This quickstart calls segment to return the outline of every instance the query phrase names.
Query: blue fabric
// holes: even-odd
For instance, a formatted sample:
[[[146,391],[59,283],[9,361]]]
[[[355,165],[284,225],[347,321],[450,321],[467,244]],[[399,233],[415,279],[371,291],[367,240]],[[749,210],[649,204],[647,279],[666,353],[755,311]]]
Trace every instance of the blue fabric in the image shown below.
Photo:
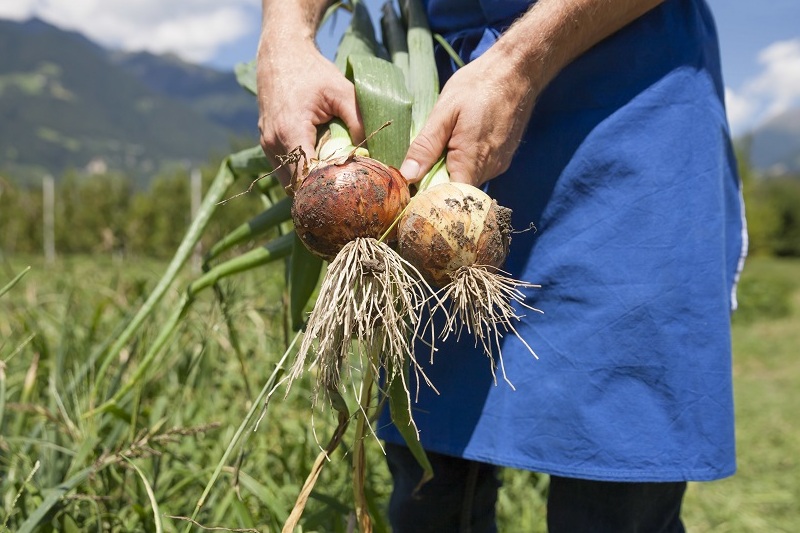
[[[515,390],[501,379],[494,383],[487,358],[466,338],[442,345],[426,372],[441,395],[422,385],[414,413],[423,445],[430,451],[561,476],[614,481],[659,481],[712,480],[733,474],[735,466],[729,313],[735,305],[734,289],[745,246],[739,187],[725,114],[715,29],[707,6],[701,0],[670,0],[596,46],[566,68],[541,95],[522,144],[508,173],[490,182],[488,193],[513,211],[513,226],[520,231],[534,224],[537,230],[515,234],[505,268],[516,278],[543,285],[527,291],[528,303],[544,311],[543,315],[528,311],[517,329],[538,354],[538,360],[511,334],[502,345],[506,373]],[[482,54],[504,29],[509,9],[524,9],[526,2],[430,0],[431,21],[466,61]],[[440,50],[442,82],[453,72],[453,64]],[[394,428],[386,427],[381,435],[391,442],[403,442]],[[502,20],[494,26],[486,17],[490,5]]]

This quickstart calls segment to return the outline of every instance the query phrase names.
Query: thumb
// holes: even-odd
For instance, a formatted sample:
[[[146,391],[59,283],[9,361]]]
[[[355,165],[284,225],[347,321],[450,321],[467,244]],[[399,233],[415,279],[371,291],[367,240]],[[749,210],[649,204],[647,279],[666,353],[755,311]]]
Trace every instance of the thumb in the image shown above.
[[[413,140],[409,148],[405,158],[400,168],[400,172],[409,183],[414,183],[420,181],[443,154],[451,137],[455,124],[455,117],[452,113],[439,112],[435,107],[423,128]]]

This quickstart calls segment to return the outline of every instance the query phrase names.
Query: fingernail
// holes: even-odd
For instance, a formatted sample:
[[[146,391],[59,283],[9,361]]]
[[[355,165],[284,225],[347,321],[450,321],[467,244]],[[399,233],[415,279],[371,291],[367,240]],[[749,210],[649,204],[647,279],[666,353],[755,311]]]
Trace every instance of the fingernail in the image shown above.
[[[419,163],[412,159],[406,159],[402,164],[400,168],[400,172],[404,178],[408,181],[415,181],[418,177],[419,172],[420,168]]]

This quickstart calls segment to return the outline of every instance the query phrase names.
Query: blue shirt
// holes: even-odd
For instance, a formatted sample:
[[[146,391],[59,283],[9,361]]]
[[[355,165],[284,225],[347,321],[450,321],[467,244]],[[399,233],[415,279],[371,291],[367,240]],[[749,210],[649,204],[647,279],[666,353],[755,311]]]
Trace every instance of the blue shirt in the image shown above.
[[[509,171],[489,183],[488,193],[513,211],[513,226],[521,231],[535,224],[536,230],[514,234],[506,268],[515,278],[542,285],[526,291],[528,303],[544,311],[542,315],[522,309],[518,332],[537,353],[538,361],[513,334],[503,338],[502,353],[510,386],[500,376],[495,384],[487,358],[469,337],[443,344],[426,372],[440,394],[422,384],[413,414],[425,449],[491,463],[577,478],[628,481],[710,480],[733,474],[735,466],[731,360],[730,313],[735,304],[735,286],[747,246],[739,184],[726,119],[715,28],[708,8],[702,0],[669,0],[597,45],[565,68],[540,96],[526,134]],[[483,53],[529,2],[518,0],[428,0],[431,23],[467,62]],[[456,67],[442,50],[437,50],[443,84]],[[380,432],[389,441],[403,442],[393,427]]]

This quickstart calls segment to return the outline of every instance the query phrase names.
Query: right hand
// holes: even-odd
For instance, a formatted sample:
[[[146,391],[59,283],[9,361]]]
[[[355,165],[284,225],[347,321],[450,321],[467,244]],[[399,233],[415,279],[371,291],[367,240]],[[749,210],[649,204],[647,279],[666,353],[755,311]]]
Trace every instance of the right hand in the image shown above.
[[[478,186],[508,170],[531,116],[538,90],[528,74],[508,59],[508,55],[490,47],[486,53],[457,71],[446,83],[425,124],[410,146],[400,171],[409,183],[418,182],[431,168],[446,150],[446,164],[452,181]]]
[[[277,156],[287,154],[299,146],[308,158],[316,157],[315,145],[318,127],[338,116],[348,128],[354,143],[360,143],[364,137],[363,124],[357,107],[354,86],[335,66],[320,53],[312,41],[300,40],[276,46],[265,44],[259,48],[257,63],[257,77],[260,142],[265,153],[276,168],[278,164]],[[277,170],[277,176],[284,186],[288,185],[294,166]]]

